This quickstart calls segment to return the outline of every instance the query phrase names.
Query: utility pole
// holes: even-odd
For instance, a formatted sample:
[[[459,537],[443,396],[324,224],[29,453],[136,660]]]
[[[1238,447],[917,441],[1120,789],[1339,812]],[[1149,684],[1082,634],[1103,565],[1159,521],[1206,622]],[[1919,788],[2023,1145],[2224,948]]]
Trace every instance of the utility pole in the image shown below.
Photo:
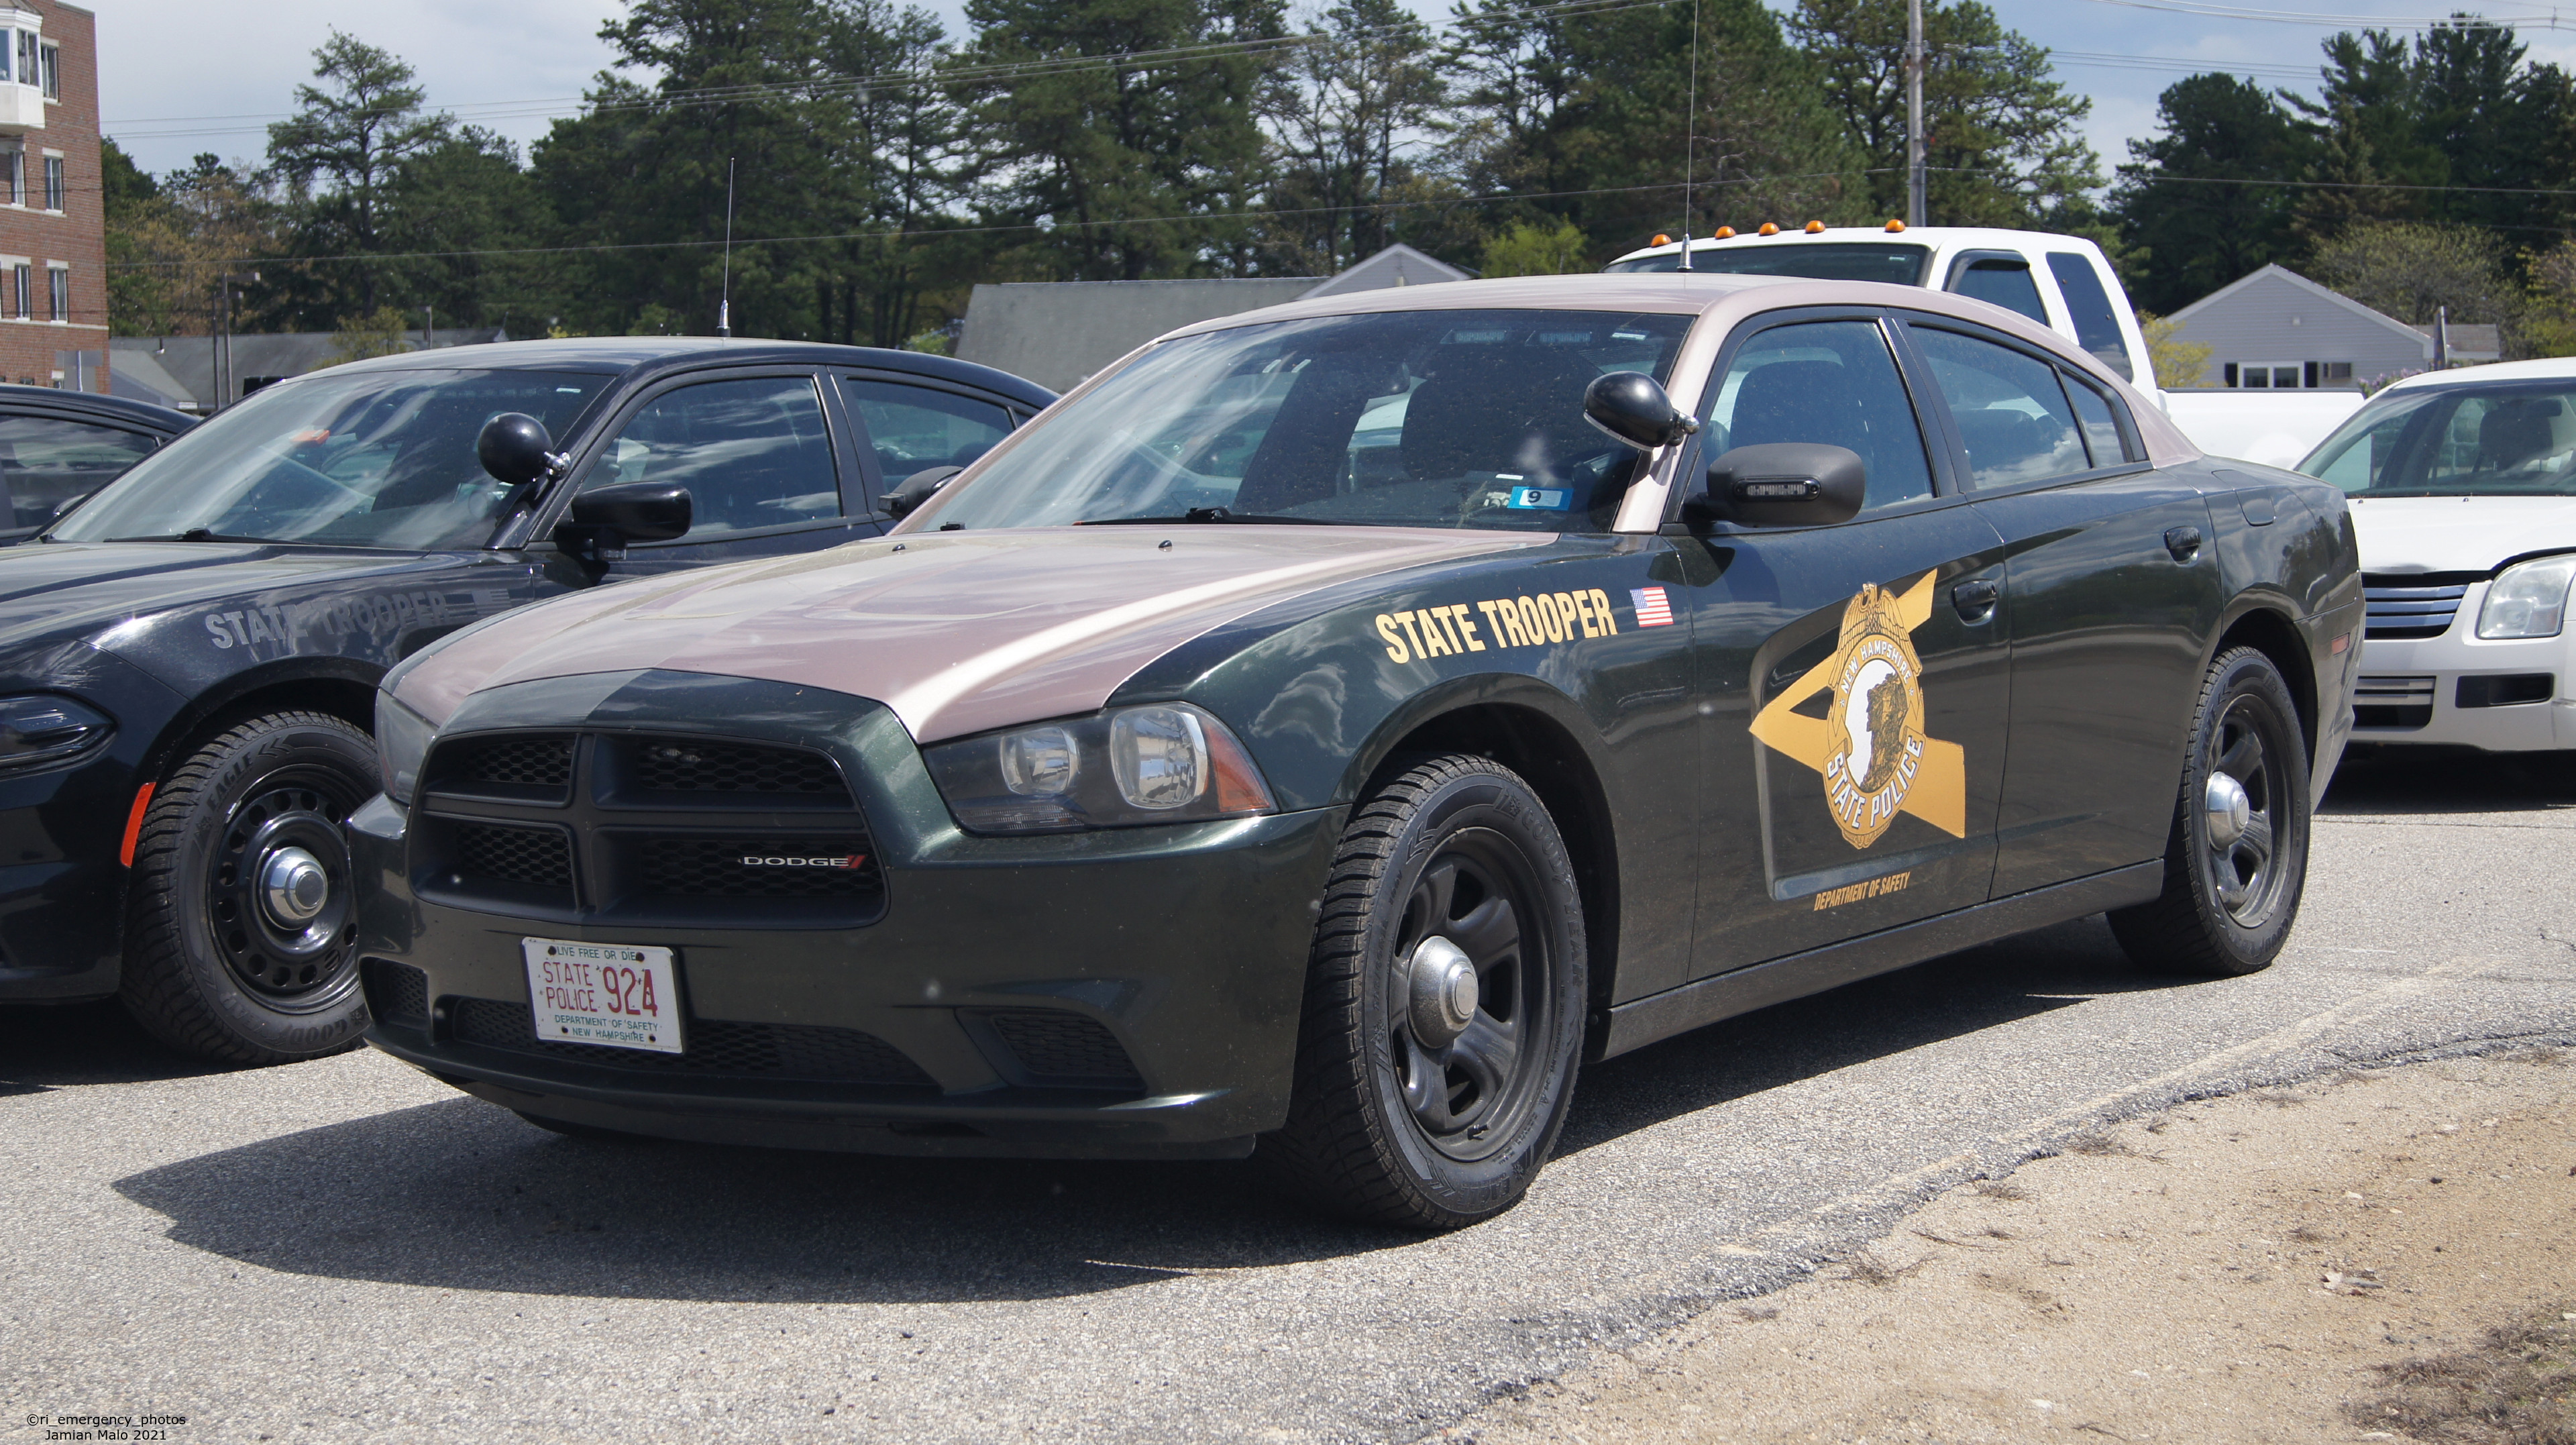
[[[235,381],[232,362],[233,288],[242,285],[257,284],[261,279],[258,271],[226,273],[219,276],[220,347],[217,353],[217,365],[215,409],[220,410],[236,399],[233,393]]]
[[[1924,136],[1923,85],[1925,54],[1922,0],[1908,0],[1908,37],[1904,63],[1907,97],[1907,226],[1918,227],[1926,225],[1926,193],[1928,177],[1928,147]]]

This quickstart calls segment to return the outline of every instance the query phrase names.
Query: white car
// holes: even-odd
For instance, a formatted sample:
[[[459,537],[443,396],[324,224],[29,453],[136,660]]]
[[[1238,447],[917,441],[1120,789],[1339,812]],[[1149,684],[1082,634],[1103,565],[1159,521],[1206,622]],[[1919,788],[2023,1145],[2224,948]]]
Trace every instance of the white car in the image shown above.
[[[2349,497],[2364,576],[2367,616],[2357,692],[2354,744],[2456,745],[2501,752],[2576,750],[2576,640],[2566,627],[2571,581],[2576,581],[2576,357],[2432,373],[2398,383],[2375,396],[2297,467],[2340,487]]]

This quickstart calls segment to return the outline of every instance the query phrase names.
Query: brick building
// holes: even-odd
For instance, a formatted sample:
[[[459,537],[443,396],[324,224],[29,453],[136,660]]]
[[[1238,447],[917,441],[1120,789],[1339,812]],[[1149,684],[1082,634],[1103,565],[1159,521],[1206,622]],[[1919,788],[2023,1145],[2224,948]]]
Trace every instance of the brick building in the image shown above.
[[[52,0],[0,0],[0,381],[107,392],[108,327],[95,16],[89,11]]]

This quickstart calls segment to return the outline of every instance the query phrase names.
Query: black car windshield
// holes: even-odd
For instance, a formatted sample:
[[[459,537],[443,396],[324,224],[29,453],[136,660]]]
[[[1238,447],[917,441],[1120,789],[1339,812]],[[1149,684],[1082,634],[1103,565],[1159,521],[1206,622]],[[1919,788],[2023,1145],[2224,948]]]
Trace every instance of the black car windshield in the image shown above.
[[[1918,244],[1880,243],[1812,243],[1800,239],[1760,244],[1692,247],[1691,260],[1694,272],[1912,284],[1920,284],[1929,247]],[[1677,251],[1612,263],[1604,269],[1609,272],[1673,272],[1680,266]]]
[[[969,482],[939,497],[924,515],[930,527],[996,528],[1157,519],[1215,523],[1263,521],[1564,531],[1607,531],[1640,455],[1583,420],[1584,388],[1603,373],[1633,369],[1666,380],[1689,316],[1540,310],[1438,310],[1371,313],[1249,325],[1183,338],[1157,348],[1004,444]]]
[[[487,542],[512,490],[485,473],[476,458],[477,436],[488,419],[508,411],[533,415],[557,438],[612,379],[602,375],[512,370],[421,369],[326,372],[273,386],[220,413],[112,482],[47,534],[55,542],[208,538],[413,550],[479,547]]]
[[[2398,392],[2367,403],[2298,465],[2298,470],[2332,483],[2354,497],[2484,495],[2576,495],[2576,378],[2536,382],[2459,385]]]

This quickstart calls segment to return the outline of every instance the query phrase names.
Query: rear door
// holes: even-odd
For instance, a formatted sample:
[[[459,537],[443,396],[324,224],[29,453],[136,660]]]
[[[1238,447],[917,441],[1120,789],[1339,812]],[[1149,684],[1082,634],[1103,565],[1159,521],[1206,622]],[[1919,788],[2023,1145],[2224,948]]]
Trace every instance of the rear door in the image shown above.
[[[2009,757],[2003,781],[1994,890],[1998,897],[2162,856],[2190,720],[2224,596],[2206,502],[2194,484],[2149,466],[2126,408],[2077,370],[1999,334],[1943,318],[1913,317],[1903,331],[1940,401],[1955,470],[2011,553],[2003,578],[2012,665]]]
[[[853,512],[882,517],[882,497],[913,474],[936,467],[968,465],[1006,437],[1027,414],[984,392],[935,380],[874,371],[839,372],[838,388],[856,437],[865,501]]]
[[[2002,540],[1952,481],[1946,450],[1928,443],[1915,406],[1920,379],[1907,375],[1881,315],[1806,313],[1758,324],[1729,342],[1705,405],[1701,465],[1733,446],[1796,441],[1833,443],[1859,452],[1870,472],[1867,504],[1840,526],[1767,529],[1725,527],[1697,541],[1708,563],[1688,571],[1709,781],[1694,973],[1711,975],[1983,902],[1988,895],[2008,703]]]

